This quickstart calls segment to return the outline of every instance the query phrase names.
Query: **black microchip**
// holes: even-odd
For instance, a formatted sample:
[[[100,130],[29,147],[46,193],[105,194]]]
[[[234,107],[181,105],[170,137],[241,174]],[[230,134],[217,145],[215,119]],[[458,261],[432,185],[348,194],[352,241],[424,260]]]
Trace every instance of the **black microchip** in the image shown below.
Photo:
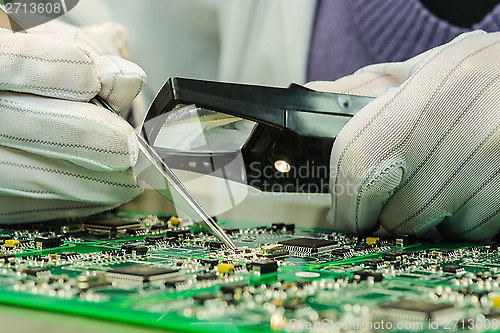
[[[78,257],[78,254],[75,252],[62,252],[58,254],[61,256],[61,259],[74,259]]]
[[[213,241],[208,243],[208,246],[213,249],[221,249],[223,247],[223,243],[218,241]]]
[[[330,254],[333,256],[343,257],[347,254],[351,252],[350,251],[346,249],[333,249]]]
[[[382,305],[380,308],[386,311],[390,316],[405,318],[415,318],[417,315],[422,320],[434,320],[443,315],[448,314],[450,318],[456,318],[451,315],[456,311],[452,304],[435,303],[413,300],[401,300],[388,304]]]
[[[295,230],[295,224],[291,223],[293,224],[285,224],[284,227],[285,231],[292,232]]]
[[[462,266],[458,265],[448,265],[442,268],[443,272],[448,273],[452,273],[454,274],[459,273],[459,272],[464,270],[464,268]]]
[[[272,260],[259,260],[261,261],[257,261],[250,263],[251,269],[254,272],[256,272],[260,274],[265,274],[272,273],[277,271],[278,265],[276,261]]]
[[[354,273],[354,278],[361,281],[367,280],[368,276],[370,276],[370,272],[368,271],[366,271],[362,270],[364,271],[359,271]]]
[[[397,251],[397,250],[395,251],[390,251],[386,252],[381,255],[382,259],[388,261],[396,261],[400,260],[404,257],[406,256],[406,252],[402,251]]]
[[[286,249],[292,253],[310,254],[323,253],[332,250],[336,246],[338,242],[333,240],[316,239],[308,238],[298,238],[289,240],[279,241],[278,244],[284,245]]]
[[[176,243],[177,241],[177,239],[173,237],[165,237],[165,242],[170,243]]]
[[[219,261],[215,259],[201,259],[200,262],[202,265],[209,266],[211,268],[212,268],[218,265]]]
[[[135,246],[131,244],[125,244],[121,246],[121,251],[125,252],[127,254],[131,254],[132,252],[132,250]]]
[[[489,242],[485,243],[483,248],[479,251],[488,252],[493,252],[497,250],[498,248],[498,244],[494,242]]]
[[[126,245],[122,245],[121,250],[127,254],[131,254],[135,253],[137,255],[143,255],[147,253],[148,252],[148,248],[146,246],[142,245],[136,246],[137,245],[128,244],[124,244]]]
[[[371,246],[365,243],[361,243],[359,244],[358,244],[353,247],[354,251],[362,251],[367,249]]]
[[[217,279],[217,275],[215,274],[209,273],[211,274],[205,274],[197,275],[196,279],[198,280],[196,281],[204,281],[215,280]]]
[[[40,249],[44,249],[51,248],[59,247],[62,243],[62,241],[60,237],[54,236],[51,236],[47,237],[36,237],[35,240],[35,246]]]
[[[299,281],[294,281],[294,284],[299,288],[303,288],[312,284],[312,281],[306,280],[297,280]]]
[[[213,294],[203,294],[201,295],[197,295],[192,297],[195,301],[200,303],[202,304],[206,302],[206,301],[218,299],[220,298],[217,295]]]
[[[31,269],[27,269],[25,272],[26,274],[30,276],[34,276],[38,277],[43,275],[47,275],[51,273],[50,272],[48,269],[42,268],[33,268]]]
[[[368,271],[362,270],[364,271],[359,271],[354,273],[354,280],[357,281],[364,281],[371,277],[371,279],[372,277],[374,282],[381,282],[383,279],[383,274],[380,272],[376,272]]]
[[[102,250],[101,254],[102,253],[103,254],[112,256],[117,255],[117,251],[113,249],[108,249],[106,250]]]
[[[0,254],[0,260],[4,260],[5,264],[6,263],[8,262],[10,258],[14,258],[14,255],[12,254]]]
[[[144,238],[145,243],[152,244],[156,244],[161,242],[165,240],[164,237],[155,235],[156,236],[148,236]]]
[[[282,231],[284,229],[285,225],[284,223],[273,223],[271,226],[271,230],[276,231]]]
[[[396,237],[396,245],[403,246],[407,246],[416,243],[416,236],[414,235],[402,235]]]
[[[154,267],[143,265],[131,265],[129,266],[121,267],[107,271],[106,274],[109,278],[116,280],[120,280],[132,282],[137,282],[144,283],[153,282],[161,280],[166,280],[170,278],[176,277],[180,274],[178,269],[166,268]]]
[[[233,235],[239,233],[240,231],[241,230],[235,228],[233,229],[224,229],[224,232],[228,235]]]
[[[166,234],[167,237],[177,239],[182,239],[187,238],[191,236],[191,234],[189,230],[168,230]]]
[[[166,287],[175,288],[181,285],[186,283],[187,281],[183,279],[175,279],[173,280],[168,280],[164,283]]]
[[[248,283],[236,283],[234,284],[222,285],[220,289],[223,294],[233,294],[233,295],[238,292],[242,292],[249,288],[249,287]]]
[[[371,274],[371,276],[374,280],[374,282],[381,282],[383,279],[383,274],[380,272],[375,272]]]
[[[126,228],[126,233],[132,235],[136,236],[141,234],[144,230],[142,227],[138,226],[133,226],[135,227]]]
[[[148,252],[148,248],[146,246],[142,245],[138,246],[136,246],[132,248],[132,253],[136,252],[134,253],[137,255],[144,255]]]
[[[363,262],[363,264],[364,267],[374,268],[375,269],[381,265],[382,265],[384,261],[381,259],[370,259]]]
[[[105,220],[98,220],[85,222],[84,228],[90,232],[103,233],[114,233],[124,231],[128,229],[135,228],[140,228],[140,222],[138,221],[123,220],[117,219],[107,219]]]

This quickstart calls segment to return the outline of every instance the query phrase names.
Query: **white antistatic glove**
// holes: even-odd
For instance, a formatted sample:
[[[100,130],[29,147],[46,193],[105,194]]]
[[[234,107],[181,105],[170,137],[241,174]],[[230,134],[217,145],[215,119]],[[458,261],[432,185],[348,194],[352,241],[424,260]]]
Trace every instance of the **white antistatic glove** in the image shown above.
[[[57,22],[51,22],[23,34],[0,29],[0,223],[30,222],[65,217],[86,215],[106,210],[137,196],[141,191],[130,168],[135,164],[137,157],[137,143],[131,126],[118,115],[87,102],[96,95],[102,96],[116,111],[123,111],[141,90],[145,84],[146,76],[142,69],[121,57],[126,45],[126,35],[121,27],[109,24],[80,29]]]
[[[329,218],[335,227],[357,233],[372,232],[380,225],[393,234],[423,234],[436,226],[444,236],[456,239],[479,240],[490,238],[498,232],[500,224],[500,34],[476,31],[458,37],[449,43],[431,50],[405,62],[374,65],[362,69],[352,75],[333,82],[315,82],[308,85],[320,90],[380,96],[364,108],[346,124],[335,141],[331,157],[331,179],[332,205]]]

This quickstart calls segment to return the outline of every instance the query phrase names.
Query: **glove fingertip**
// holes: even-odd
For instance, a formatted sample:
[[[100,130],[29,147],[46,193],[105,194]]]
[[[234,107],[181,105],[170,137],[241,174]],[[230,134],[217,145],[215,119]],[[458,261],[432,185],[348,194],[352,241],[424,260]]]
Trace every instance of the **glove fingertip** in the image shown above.
[[[136,64],[115,56],[104,56],[96,58],[96,63],[99,70],[101,88],[98,95],[106,100],[115,111],[120,112],[126,108],[142,90],[146,84],[147,80],[147,76],[143,70]]]

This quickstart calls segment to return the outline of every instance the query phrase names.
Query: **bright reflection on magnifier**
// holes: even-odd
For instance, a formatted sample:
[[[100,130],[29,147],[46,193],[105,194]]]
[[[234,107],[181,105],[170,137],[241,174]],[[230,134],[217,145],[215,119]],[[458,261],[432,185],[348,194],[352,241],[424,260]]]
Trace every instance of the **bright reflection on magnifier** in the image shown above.
[[[280,172],[285,173],[289,172],[291,169],[291,167],[289,163],[283,160],[277,160],[274,164],[275,168]]]

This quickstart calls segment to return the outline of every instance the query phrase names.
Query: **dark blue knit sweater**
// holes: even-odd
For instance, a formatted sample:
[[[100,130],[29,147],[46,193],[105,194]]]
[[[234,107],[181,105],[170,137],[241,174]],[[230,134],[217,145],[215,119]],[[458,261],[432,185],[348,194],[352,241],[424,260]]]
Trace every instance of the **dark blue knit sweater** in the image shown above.
[[[417,0],[319,0],[317,5],[316,18],[311,43],[307,77],[308,81],[315,80],[334,80],[340,77],[350,74],[361,67],[374,63],[403,61],[429,49],[447,42],[463,32],[480,29],[490,32],[500,30],[500,5],[496,6],[482,21],[473,25],[471,29],[457,27],[435,16]]]

